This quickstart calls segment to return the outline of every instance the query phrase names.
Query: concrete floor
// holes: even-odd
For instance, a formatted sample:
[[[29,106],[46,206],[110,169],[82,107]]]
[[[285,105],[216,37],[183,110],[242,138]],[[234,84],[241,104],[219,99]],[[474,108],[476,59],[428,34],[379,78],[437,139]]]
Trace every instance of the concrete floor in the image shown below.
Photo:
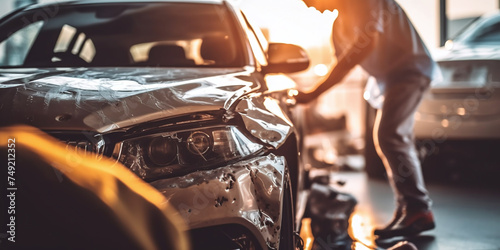
[[[392,192],[386,180],[368,178],[364,172],[329,172],[331,178],[330,185],[342,192],[346,192],[355,196],[358,201],[358,205],[350,220],[350,234],[356,239],[351,249],[386,249],[402,240],[407,240],[413,243],[421,250],[462,250],[500,250],[500,184],[483,185],[484,183],[471,184],[463,185],[459,183],[447,184],[439,183],[435,181],[426,183],[434,203],[433,210],[437,226],[434,230],[426,232],[418,236],[407,239],[398,238],[388,241],[375,243],[371,233],[374,227],[383,225],[392,218],[394,207]],[[348,182],[342,187],[334,184],[339,178]]]

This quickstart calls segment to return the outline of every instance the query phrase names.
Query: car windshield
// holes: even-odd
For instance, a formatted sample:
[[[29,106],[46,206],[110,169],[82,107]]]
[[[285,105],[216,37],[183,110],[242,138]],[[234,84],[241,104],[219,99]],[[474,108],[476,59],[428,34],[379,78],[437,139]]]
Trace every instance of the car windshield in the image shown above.
[[[118,4],[102,4],[61,6],[52,17],[28,23],[41,9],[20,12],[2,23],[0,27],[0,67],[148,67],[240,67],[245,65],[243,44],[239,43],[232,16],[224,5],[185,3],[122,3]]]
[[[454,39],[457,42],[477,44],[491,44],[496,45],[500,44],[500,14],[496,14],[485,18],[479,19],[473,23]]]

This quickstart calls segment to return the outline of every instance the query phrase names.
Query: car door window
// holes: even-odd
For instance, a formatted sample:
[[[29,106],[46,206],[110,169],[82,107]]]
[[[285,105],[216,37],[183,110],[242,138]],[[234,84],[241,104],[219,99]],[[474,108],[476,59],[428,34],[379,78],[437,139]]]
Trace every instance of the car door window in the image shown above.
[[[43,21],[39,21],[28,25],[16,31],[10,36],[6,39],[0,43],[0,66],[6,67],[4,66],[10,67],[19,66],[23,64],[32,46],[38,35],[40,30],[43,25]],[[8,51],[10,53],[2,53]]]
[[[61,7],[54,17],[23,28],[15,34],[8,37],[2,42],[6,58],[0,66],[43,67],[211,67],[241,67],[246,65],[245,54],[239,42],[240,38],[235,30],[235,22],[224,5],[169,2],[145,2],[143,3],[97,3],[84,6],[72,5]],[[9,34],[8,27],[22,22],[22,15],[18,14],[11,17],[0,28],[0,34]],[[20,53],[9,48],[13,44],[20,48]],[[33,15],[29,11],[23,15]]]

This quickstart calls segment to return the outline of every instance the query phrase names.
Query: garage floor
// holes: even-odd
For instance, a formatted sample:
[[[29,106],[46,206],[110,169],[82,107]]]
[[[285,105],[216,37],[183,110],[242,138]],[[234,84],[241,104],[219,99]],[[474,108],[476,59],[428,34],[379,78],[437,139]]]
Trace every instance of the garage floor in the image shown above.
[[[386,180],[368,178],[364,172],[331,172],[330,185],[342,192],[346,192],[355,196],[358,201],[357,207],[350,221],[350,235],[356,239],[352,249],[386,249],[402,240],[407,240],[413,243],[421,250],[439,249],[444,250],[491,250],[500,250],[500,183],[483,183],[479,180],[476,184],[447,183],[443,184],[436,181],[428,182],[427,186],[434,202],[433,209],[437,226],[434,230],[426,232],[416,237],[407,239],[399,238],[383,242],[374,242],[371,233],[374,227],[385,224],[392,218],[394,206],[392,192]],[[347,181],[343,188],[333,183],[340,179]],[[305,238],[306,249],[311,249],[312,239]]]

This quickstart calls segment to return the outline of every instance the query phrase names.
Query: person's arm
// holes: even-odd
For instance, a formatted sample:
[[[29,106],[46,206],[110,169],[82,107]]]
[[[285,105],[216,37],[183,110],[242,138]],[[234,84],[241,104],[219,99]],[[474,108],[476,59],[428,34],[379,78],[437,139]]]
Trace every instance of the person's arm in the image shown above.
[[[338,58],[338,62],[336,66],[331,70],[327,78],[320,83],[313,92],[307,93],[299,92],[295,98],[298,103],[307,103],[312,101],[332,87],[342,81],[342,80],[351,70],[353,68],[364,60],[372,51],[374,47],[377,42],[379,34],[378,32],[374,32],[362,37],[360,36],[353,42],[351,47],[343,55]]]

